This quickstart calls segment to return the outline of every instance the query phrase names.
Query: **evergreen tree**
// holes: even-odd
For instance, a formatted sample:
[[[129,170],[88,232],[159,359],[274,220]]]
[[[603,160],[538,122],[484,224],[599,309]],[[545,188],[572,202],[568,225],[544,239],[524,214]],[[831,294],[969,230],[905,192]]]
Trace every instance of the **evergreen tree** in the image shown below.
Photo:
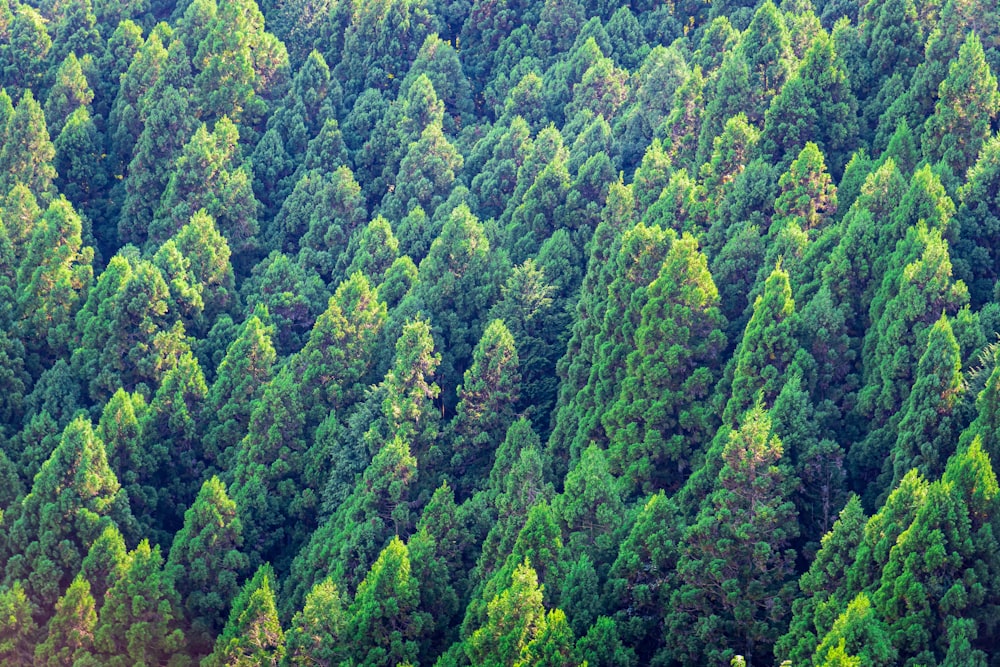
[[[466,205],[461,205],[448,216],[440,233],[419,267],[419,280],[414,294],[426,307],[434,329],[436,348],[448,352],[442,361],[439,384],[445,389],[446,403],[450,403],[462,369],[468,367],[475,344],[485,326],[484,319],[504,280],[507,267],[504,256],[491,253],[491,245],[482,226]]]
[[[771,419],[759,403],[745,415],[739,428],[730,434],[723,451],[723,462],[713,490],[704,501],[695,522],[685,531],[677,569],[684,584],[674,598],[677,620],[667,622],[672,626],[693,623],[694,643],[689,649],[707,656],[729,657],[735,647],[745,656],[767,654],[779,631],[791,594],[789,577],[792,573],[795,555],[788,547],[797,534],[796,511],[787,496],[796,481],[782,462],[782,443],[771,432]]]
[[[224,665],[257,665],[277,667],[285,656],[284,635],[278,617],[273,586],[275,582],[274,573],[268,564],[260,567],[252,578],[246,582],[240,593],[234,600],[227,623],[216,641],[215,650],[201,663],[209,667],[220,667]]]
[[[34,637],[37,627],[32,616],[32,605],[26,594],[20,581],[14,581],[10,588],[0,589],[0,646],[0,656],[5,663],[18,667],[26,667],[33,664]]]
[[[76,661],[89,655],[93,647],[94,633],[97,622],[97,616],[94,599],[89,582],[83,576],[77,576],[66,592],[56,604],[55,614],[48,623],[48,633],[45,641],[35,648],[35,664],[47,667],[60,667],[71,666]]]
[[[690,467],[697,446],[706,439],[712,427],[712,417],[700,403],[707,400],[719,375],[720,355],[725,345],[724,320],[718,308],[718,295],[705,259],[693,237],[686,235],[673,243],[656,278],[649,288],[639,327],[635,335],[636,346],[627,359],[628,370],[617,400],[604,417],[604,426],[611,440],[609,455],[613,470],[625,477],[631,487],[673,487],[681,481],[671,468],[679,473]]]
[[[179,626],[181,622],[177,596],[172,579],[162,568],[163,560],[158,546],[151,549],[147,540],[143,540],[134,551],[129,553],[127,564],[121,578],[108,590],[94,634],[95,651],[103,664],[112,665],[158,664],[182,665],[187,663],[185,636]]]
[[[52,183],[56,175],[52,162],[55,156],[55,149],[51,141],[41,106],[35,99],[29,88],[18,102],[5,133],[6,139],[4,145],[0,151],[0,165],[3,175],[0,179],[0,192],[7,192],[18,183],[23,184],[39,199],[44,202],[50,201],[55,193]]]
[[[958,344],[955,340],[949,320],[943,315],[927,333],[927,346],[918,363],[914,377],[914,385],[901,409],[897,439],[886,465],[891,465],[893,476],[888,488],[894,488],[910,468],[917,468],[924,477],[933,478],[939,476],[957,439],[964,385]]]
[[[286,634],[286,653],[289,663],[296,666],[305,665],[335,664],[342,658],[344,649],[341,639],[347,621],[343,601],[337,587],[329,578],[315,585],[306,598],[304,608],[295,614],[290,628]]]
[[[489,604],[487,622],[475,631],[469,639],[465,649],[468,657],[474,664],[496,666],[513,667],[529,644],[545,630],[546,620],[542,589],[538,582],[538,578],[529,561],[525,560],[514,572],[510,587],[497,595]]]
[[[206,410],[208,420],[203,443],[205,455],[222,470],[228,470],[233,459],[233,449],[247,433],[254,405],[262,395],[265,387],[272,377],[276,355],[271,339],[273,328],[266,326],[255,313],[245,321],[236,340],[227,348],[226,354],[216,372],[216,379],[209,389],[206,399]],[[267,319],[266,307],[259,312]]]
[[[47,128],[51,136],[59,136],[67,119],[75,110],[92,102],[94,95],[81,68],[80,62],[75,53],[70,53],[62,63],[56,73],[54,81],[44,105],[44,111]]]
[[[203,208],[214,219],[230,246],[238,253],[252,248],[258,228],[257,211],[259,205],[253,194],[248,169],[240,164],[239,133],[235,124],[227,117],[221,117],[210,134],[204,123],[194,134],[181,151],[149,228],[149,238],[152,243],[161,243],[187,223],[195,212]],[[236,5],[241,0],[233,0],[225,4]]]
[[[85,554],[107,526],[114,524],[132,528],[128,502],[107,462],[103,444],[95,435],[89,422],[79,416],[67,426],[57,447],[36,476],[30,492],[22,501],[8,529],[7,539],[6,582],[22,581],[30,598],[48,613],[79,571]]]
[[[942,81],[937,93],[938,100],[933,114],[926,122],[922,138],[923,156],[931,162],[943,161],[957,177],[963,176],[968,168],[973,165],[983,143],[989,134],[991,121],[1000,109],[1000,96],[997,91],[997,82],[986,61],[978,35],[974,31],[968,37],[950,66],[948,76]]]
[[[993,286],[1000,274],[997,259],[994,255],[995,242],[1000,226],[995,197],[991,194],[996,191],[997,180],[1000,176],[1000,138],[995,137],[985,141],[977,161],[968,171],[966,182],[959,191],[960,204],[957,211],[955,220],[957,228],[953,259],[956,276],[965,281],[969,288],[972,306],[978,307],[991,299]]]
[[[731,396],[727,403],[723,417],[724,421],[733,422],[757,400],[762,400],[765,406],[771,406],[781,390],[786,373],[793,362],[799,347],[794,335],[796,326],[795,307],[787,272],[782,269],[779,263],[766,281],[764,291],[754,304],[753,313],[736,354]]]
[[[81,565],[80,572],[90,585],[91,592],[95,600],[97,610],[103,604],[107,593],[124,574],[128,566],[129,558],[124,538],[116,525],[109,525],[92,544]]]
[[[470,491],[483,485],[486,481],[487,468],[491,467],[490,454],[497,449],[514,419],[514,407],[518,401],[520,375],[518,371],[519,361],[513,338],[502,320],[494,320],[486,329],[473,352],[473,363],[464,376],[464,383],[458,387],[459,402],[453,427],[457,436],[453,446],[454,454],[449,467],[456,476],[462,495],[471,495]]]
[[[222,630],[223,618],[238,590],[240,575],[248,569],[248,559],[240,550],[242,543],[242,526],[236,512],[236,505],[227,496],[224,484],[215,476],[204,483],[193,505],[185,513],[183,528],[176,535],[171,546],[166,568],[175,583],[184,617],[190,625],[188,651],[194,655],[209,654],[216,635]]]
[[[412,576],[410,558],[407,547],[398,537],[394,537],[380,554],[363,581],[359,584],[353,601],[347,611],[346,636],[356,638],[345,652],[348,660],[356,664],[391,665],[415,660],[417,652],[416,639],[429,619],[422,618],[417,609],[419,598],[419,582]]]
[[[73,319],[86,297],[93,277],[93,248],[83,245],[83,222],[66,199],[59,199],[52,202],[33,230],[25,256],[18,270],[17,311],[20,319],[15,328],[30,353],[39,354],[42,367],[47,367],[53,359],[64,355],[74,338]]]

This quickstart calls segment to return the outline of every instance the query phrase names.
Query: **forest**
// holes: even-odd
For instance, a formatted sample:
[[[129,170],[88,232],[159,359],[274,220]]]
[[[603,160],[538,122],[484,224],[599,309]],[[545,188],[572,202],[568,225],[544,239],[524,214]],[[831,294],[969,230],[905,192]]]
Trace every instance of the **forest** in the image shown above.
[[[1000,400],[1000,6],[993,0],[286,0],[0,0],[0,665],[21,666],[644,667],[1000,667],[1000,635]]]

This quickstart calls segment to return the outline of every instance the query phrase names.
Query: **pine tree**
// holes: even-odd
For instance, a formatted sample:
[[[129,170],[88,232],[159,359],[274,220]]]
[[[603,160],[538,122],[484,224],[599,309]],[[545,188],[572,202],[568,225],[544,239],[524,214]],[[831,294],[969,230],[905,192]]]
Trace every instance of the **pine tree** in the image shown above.
[[[674,598],[677,619],[667,623],[677,629],[693,622],[694,642],[691,649],[708,657],[729,657],[733,649],[739,649],[744,656],[767,654],[781,627],[778,623],[787,613],[795,553],[789,546],[798,533],[795,508],[787,498],[796,481],[781,460],[783,452],[782,444],[772,432],[770,416],[759,404],[745,414],[739,429],[730,434],[722,454],[723,462],[712,491],[705,500],[693,524],[685,530],[677,571],[684,584]],[[712,619],[707,623],[697,622],[701,618]]]
[[[181,619],[176,592],[171,577],[162,570],[163,560],[158,546],[151,549],[147,540],[143,540],[128,556],[128,563],[120,579],[108,590],[94,634],[95,651],[103,663],[111,666],[141,664],[158,664],[179,665],[186,664],[187,660],[184,634],[180,628]]]
[[[252,578],[247,581],[233,603],[227,623],[216,641],[214,652],[201,662],[208,667],[221,667],[225,665],[259,665],[269,667],[277,667],[285,656],[284,636],[276,609],[274,587],[276,582],[273,571],[268,564],[260,567]]]
[[[86,552],[106,527],[114,523],[131,528],[132,519],[127,500],[107,462],[103,444],[94,434],[89,421],[79,416],[67,426],[57,447],[36,476],[30,492],[22,501],[7,535],[7,546],[10,555],[5,567],[7,583],[20,580],[26,584],[26,593],[41,609],[50,610],[78,572]]]
[[[520,379],[518,354],[511,334],[502,320],[493,320],[487,328],[473,352],[473,363],[464,376],[464,383],[458,387],[459,402],[453,427],[457,436],[453,446],[454,453],[449,468],[455,474],[461,496],[471,495],[471,490],[482,487],[486,481],[487,468],[491,467],[490,455],[500,444],[514,418],[514,407],[518,401]]]
[[[673,243],[655,279],[648,290],[640,324],[635,336],[636,347],[627,357],[628,370],[617,400],[604,417],[604,426],[611,440],[609,456],[614,471],[625,476],[632,487],[670,487],[680,482],[665,464],[669,460],[679,472],[690,466],[697,445],[705,439],[712,426],[711,417],[698,403],[707,399],[719,374],[719,357],[725,345],[725,321],[718,308],[718,295],[705,259],[693,237],[686,235]]]
[[[215,476],[203,483],[197,498],[185,514],[183,527],[174,538],[165,569],[174,580],[184,615],[191,628],[188,635],[189,652],[196,655],[209,654],[215,637],[222,629],[224,616],[239,589],[239,578],[249,567],[247,556],[242,553],[242,525],[237,515],[235,503],[228,498],[224,484]]]
[[[409,552],[406,545],[396,536],[389,542],[358,587],[353,601],[347,611],[346,636],[357,638],[346,652],[347,659],[357,664],[396,664],[415,660],[418,646],[416,642],[427,620],[417,610],[419,599],[419,583],[412,577]]]
[[[77,576],[66,592],[57,602],[54,615],[48,624],[48,633],[45,641],[35,648],[35,664],[46,667],[64,667],[73,665],[75,661],[89,655],[92,649],[97,618],[95,600],[91,593],[91,585],[83,576]]]
[[[926,122],[922,139],[923,156],[930,161],[943,161],[958,178],[964,176],[967,169],[973,165],[983,143],[989,135],[991,121],[1000,109],[1000,96],[997,91],[997,81],[985,59],[979,37],[972,31],[960,49],[957,57],[950,66],[948,76],[942,81],[937,93],[938,100],[933,114]]]

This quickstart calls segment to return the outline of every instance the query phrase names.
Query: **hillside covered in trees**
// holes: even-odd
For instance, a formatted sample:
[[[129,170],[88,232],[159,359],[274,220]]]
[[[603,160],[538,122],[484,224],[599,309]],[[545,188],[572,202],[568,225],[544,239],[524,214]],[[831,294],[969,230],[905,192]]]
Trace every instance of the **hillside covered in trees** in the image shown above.
[[[992,463],[1000,459],[1000,138],[997,134],[1000,6],[981,0],[714,0],[264,0],[0,0],[0,663],[6,667],[185,666],[659,667],[709,665],[848,667],[998,667],[1000,656],[1000,490]]]

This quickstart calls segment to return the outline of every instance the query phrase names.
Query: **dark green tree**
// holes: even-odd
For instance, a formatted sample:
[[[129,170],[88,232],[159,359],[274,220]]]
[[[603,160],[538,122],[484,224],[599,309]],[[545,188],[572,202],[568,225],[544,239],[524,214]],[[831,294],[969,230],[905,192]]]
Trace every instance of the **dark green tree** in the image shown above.
[[[923,156],[931,162],[942,161],[960,178],[974,163],[982,145],[989,134],[990,122],[1000,109],[1000,96],[997,92],[997,84],[983,53],[982,44],[974,31],[969,36],[959,51],[957,59],[953,60],[947,77],[942,81],[937,93],[938,98],[933,115],[927,120],[922,137]]]
[[[93,647],[94,633],[97,622],[97,616],[95,600],[91,593],[91,585],[83,576],[77,576],[66,592],[57,602],[54,615],[48,623],[48,633],[44,642],[35,647],[35,664],[47,667],[65,667],[89,655]]]
[[[178,606],[178,598],[171,576],[163,571],[163,560],[158,546],[151,549],[147,540],[143,540],[134,551],[129,553],[126,567],[120,579],[108,590],[94,634],[95,651],[104,665],[154,664],[175,665],[187,664],[185,637],[180,627],[182,619]]]
[[[722,352],[726,345],[724,333],[725,321],[719,310],[719,297],[705,259],[693,237],[686,235],[673,243],[656,278],[650,286],[635,339],[636,347],[627,357],[628,369],[617,400],[604,416],[604,426],[611,441],[609,457],[613,470],[624,477],[632,489],[670,488],[680,483],[680,475],[689,468],[698,445],[707,439],[714,423],[711,411],[704,406],[719,376]]]
[[[185,512],[184,525],[174,538],[165,569],[173,579],[180,598],[181,609],[190,627],[187,638],[189,654],[204,655],[211,651],[215,637],[222,631],[225,615],[239,590],[239,579],[249,566],[248,558],[242,552],[242,525],[237,515],[235,503],[228,498],[224,484],[215,476],[204,483],[193,505]]]
[[[780,440],[772,433],[770,416],[759,404],[746,413],[738,430],[731,432],[722,454],[723,462],[712,491],[704,501],[695,521],[685,532],[677,569],[683,584],[673,598],[676,620],[668,621],[669,626],[677,628],[693,623],[694,643],[687,649],[707,656],[730,657],[735,649],[745,656],[767,655],[781,628],[780,620],[787,615],[790,598],[795,552],[789,548],[798,531],[795,507],[789,500],[790,490],[797,482],[786,465],[781,462],[783,450]]]

